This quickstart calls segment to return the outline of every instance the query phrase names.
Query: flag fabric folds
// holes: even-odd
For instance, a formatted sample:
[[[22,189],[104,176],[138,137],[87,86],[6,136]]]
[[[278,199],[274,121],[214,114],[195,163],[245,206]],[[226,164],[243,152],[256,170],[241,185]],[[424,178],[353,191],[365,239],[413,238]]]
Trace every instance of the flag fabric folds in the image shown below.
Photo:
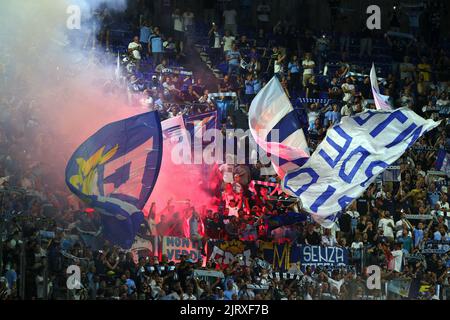
[[[373,63],[370,74],[371,86],[375,104],[377,110],[392,110],[392,108],[389,102],[389,96],[386,96],[381,94],[379,89],[378,80],[376,72],[375,66]]]
[[[422,135],[438,126],[438,122],[423,119],[408,108],[402,108],[394,111],[368,111],[352,117],[344,117],[340,123],[328,131],[326,138],[318,147],[306,164],[299,170],[290,171],[284,178],[282,182],[283,190],[293,196],[300,198],[304,210],[311,214],[314,219],[326,227],[332,224],[353,200],[357,199],[376,178],[381,173],[403,155],[405,151],[417,141]]]
[[[151,194],[158,177],[162,158],[162,136],[161,123],[157,112],[150,112],[110,124],[102,128],[79,147],[70,159],[66,168],[66,183],[71,191],[101,214],[103,236],[113,244],[120,246],[125,249],[131,248],[137,233],[144,219],[142,210]]]
[[[298,114],[294,109],[283,89],[277,77],[273,77],[271,81],[262,89],[254,99],[249,110],[249,126],[252,135],[259,147],[269,154],[273,166],[280,177],[282,177],[290,170],[297,169],[306,163],[309,157],[308,147]]]

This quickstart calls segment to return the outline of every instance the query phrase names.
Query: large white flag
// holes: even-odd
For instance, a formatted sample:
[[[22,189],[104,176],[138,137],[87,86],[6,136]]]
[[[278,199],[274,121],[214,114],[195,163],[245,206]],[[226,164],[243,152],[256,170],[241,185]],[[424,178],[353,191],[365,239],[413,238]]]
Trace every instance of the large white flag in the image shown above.
[[[283,189],[293,196],[300,198],[304,210],[312,214],[313,218],[324,226],[329,227],[337,218],[339,213],[343,211],[351,202],[361,196],[368,186],[390,165],[402,156],[407,149],[411,146],[425,133],[438,126],[438,122],[423,119],[408,108],[402,108],[394,111],[368,111],[352,117],[344,117],[341,123],[328,130],[327,136],[308,161],[301,169],[289,172],[284,178],[282,182]]]
[[[278,79],[274,76],[271,81],[261,90],[252,102],[249,112],[249,126],[253,137],[259,146],[265,151],[270,154],[272,163],[279,176],[283,177],[286,172],[297,169],[303,165],[309,157],[308,146],[297,114],[285,93]]]
[[[371,69],[370,76],[372,90],[376,107],[377,110],[392,110],[392,108],[389,102],[389,96],[386,96],[381,94],[379,89],[378,80],[376,72],[375,65],[373,64]]]

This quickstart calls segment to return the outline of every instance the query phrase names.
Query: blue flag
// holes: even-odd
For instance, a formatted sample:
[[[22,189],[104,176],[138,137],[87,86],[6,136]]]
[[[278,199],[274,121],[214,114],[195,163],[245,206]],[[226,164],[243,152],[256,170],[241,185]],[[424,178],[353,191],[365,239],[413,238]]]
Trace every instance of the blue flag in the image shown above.
[[[126,249],[131,248],[137,232],[144,221],[142,210],[151,194],[157,180],[162,160],[162,134],[160,118],[157,112],[150,112],[110,124],[101,129],[80,146],[69,161],[66,170],[66,183],[71,191],[101,214],[103,236],[112,243]]]
[[[448,175],[450,175],[450,154],[446,152],[446,150],[441,148],[438,153],[437,159],[435,165],[436,169],[441,171],[447,174]]]

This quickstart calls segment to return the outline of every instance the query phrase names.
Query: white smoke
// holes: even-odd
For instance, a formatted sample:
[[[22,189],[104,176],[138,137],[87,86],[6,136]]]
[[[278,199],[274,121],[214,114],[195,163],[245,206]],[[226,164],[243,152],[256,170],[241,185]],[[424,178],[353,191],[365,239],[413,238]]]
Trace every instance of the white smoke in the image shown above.
[[[127,105],[125,94],[121,91],[105,93],[105,88],[114,87],[113,83],[116,54],[108,55],[99,51],[87,51],[72,44],[82,43],[89,30],[88,20],[92,13],[105,3],[110,11],[120,11],[126,8],[126,0],[99,1],[101,0],[20,0],[18,1],[0,1],[0,42],[0,101],[18,101],[14,108],[20,108],[18,114],[23,114],[26,119],[11,118],[11,127],[20,128],[31,119],[37,123],[37,134],[41,137],[37,146],[35,141],[23,144],[29,158],[33,158],[44,166],[51,166],[60,181],[64,181],[64,170],[66,162],[77,146],[104,125],[144,111],[134,110]],[[81,30],[74,32],[67,29],[68,10],[69,5],[79,5],[81,9]]]

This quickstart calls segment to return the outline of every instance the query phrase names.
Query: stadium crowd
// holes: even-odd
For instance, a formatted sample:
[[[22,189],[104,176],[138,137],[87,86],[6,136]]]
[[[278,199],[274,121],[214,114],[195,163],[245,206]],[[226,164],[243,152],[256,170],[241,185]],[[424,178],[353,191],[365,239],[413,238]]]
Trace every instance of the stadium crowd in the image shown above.
[[[301,211],[296,201],[279,190],[277,176],[260,176],[261,166],[226,164],[214,166],[218,188],[210,191],[214,201],[209,208],[200,208],[193,204],[173,219],[173,215],[150,211],[148,215],[149,232],[142,237],[164,236],[187,237],[204,245],[211,239],[286,243],[345,248],[349,250],[351,268],[312,268],[289,270],[299,276],[291,279],[272,277],[272,271],[261,257],[252,257],[251,265],[243,265],[238,261],[223,265],[214,261],[194,261],[182,255],[177,263],[154,252],[137,258],[132,252],[112,246],[101,238],[100,217],[80,203],[61,186],[51,184],[51,170],[41,163],[33,163],[33,154],[44,152],[43,141],[50,138],[40,133],[38,125],[22,113],[28,102],[13,97],[1,97],[0,130],[0,202],[1,224],[0,299],[195,300],[231,300],[402,299],[449,299],[448,221],[450,209],[446,174],[434,169],[439,149],[448,149],[449,78],[450,66],[448,44],[437,33],[439,7],[427,7],[434,35],[419,35],[412,25],[408,33],[400,33],[395,10],[392,16],[390,30],[378,33],[363,30],[358,34],[349,33],[348,19],[340,18],[336,34],[301,32],[284,20],[271,24],[270,5],[263,0],[258,7],[258,27],[243,26],[238,22],[237,8],[227,7],[222,11],[223,23],[214,22],[206,15],[206,23],[200,21],[189,8],[173,9],[171,28],[165,30],[153,25],[145,15],[139,12],[139,36],[134,37],[123,52],[119,81],[126,86],[130,103],[151,110],[158,110],[164,119],[179,115],[191,115],[220,110],[210,94],[218,91],[220,100],[232,91],[245,115],[253,98],[273,75],[278,77],[302,120],[311,151],[323,140],[328,129],[342,118],[374,108],[368,72],[373,60],[380,69],[382,90],[396,108],[407,107],[424,117],[442,121],[440,127],[423,137],[390,169],[344,212],[332,229],[325,229],[310,220],[274,228],[269,225],[270,218]],[[406,296],[367,287],[365,269],[371,265],[381,266],[383,284],[394,280],[411,279],[409,292]],[[194,44],[208,68],[219,77],[216,87],[205,83],[202,74],[194,74],[184,67],[196,52],[188,46]],[[81,267],[81,289],[68,289],[66,269],[73,264]],[[237,128],[236,109],[233,102],[218,119],[227,127]],[[197,276],[196,270],[220,271],[224,275],[210,282]],[[110,21],[108,17],[102,32],[106,35]],[[183,226],[184,220],[190,227],[186,230]]]

